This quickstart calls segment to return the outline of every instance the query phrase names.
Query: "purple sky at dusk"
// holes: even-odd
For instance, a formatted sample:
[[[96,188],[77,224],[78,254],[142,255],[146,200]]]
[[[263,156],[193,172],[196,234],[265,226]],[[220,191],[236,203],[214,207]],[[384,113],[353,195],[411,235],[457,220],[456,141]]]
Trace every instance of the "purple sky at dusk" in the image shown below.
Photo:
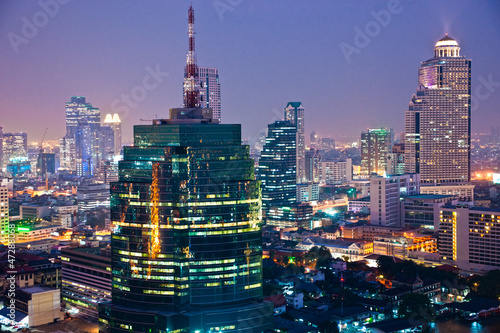
[[[500,1],[455,0],[451,1],[424,1],[256,0],[195,0],[197,65],[218,67],[220,71],[223,123],[242,123],[244,139],[255,137],[281,114],[288,101],[301,101],[306,109],[306,135],[315,130],[319,135],[332,137],[338,141],[358,138],[362,130],[371,127],[391,127],[398,133],[403,130],[404,111],[416,87],[419,63],[432,57],[434,43],[447,33],[461,45],[461,54],[472,59],[473,132],[489,131],[490,126],[500,126]],[[0,6],[0,124],[6,132],[28,131],[29,141],[39,140],[48,126],[47,139],[57,139],[65,135],[65,104],[72,95],[81,95],[104,113],[121,112],[125,140],[132,138],[132,125],[143,123],[140,118],[168,117],[168,108],[181,106],[183,71],[187,49],[187,12],[190,2],[185,0],[152,0],[146,1],[102,0],[1,0]],[[152,70],[160,72],[145,96],[129,105],[122,101],[122,95],[129,95],[138,86],[144,86],[144,79]],[[355,39],[357,32],[368,30],[368,40]],[[346,57],[341,48],[349,44],[355,51]],[[47,7],[51,15],[43,14],[43,3],[63,3]],[[374,16],[382,10],[391,16],[380,15],[378,24]],[[26,29],[34,23],[36,30]]]

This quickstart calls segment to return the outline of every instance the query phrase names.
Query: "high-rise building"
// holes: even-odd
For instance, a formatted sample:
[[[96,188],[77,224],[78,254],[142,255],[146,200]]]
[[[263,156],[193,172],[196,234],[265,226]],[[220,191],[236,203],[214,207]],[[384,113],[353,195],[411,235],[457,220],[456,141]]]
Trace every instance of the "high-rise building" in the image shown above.
[[[361,175],[369,175],[376,174],[382,177],[386,172],[387,157],[391,150],[391,145],[392,141],[391,136],[391,131],[384,128],[379,129],[370,129],[366,132],[361,132]]]
[[[91,103],[87,102],[85,97],[81,96],[72,96],[70,102],[66,102],[66,134],[71,137],[75,135],[77,130],[80,125],[80,120],[84,119],[91,127],[96,128],[100,127],[101,121],[100,111],[99,108],[93,107]]]
[[[397,143],[392,145],[392,152],[387,154],[386,170],[386,174],[388,175],[403,174],[405,171],[404,154],[405,150],[404,149],[404,143]]]
[[[321,182],[327,185],[336,185],[345,184],[351,182],[353,177],[352,164],[352,159],[346,158],[347,159],[329,160],[319,161],[319,166],[320,178]]]
[[[8,233],[9,221],[9,207],[8,188],[5,186],[0,186],[0,242],[4,244],[8,243],[9,231]]]
[[[75,149],[76,171],[77,176],[92,176],[94,170],[95,162],[93,146],[94,143],[93,136],[94,133],[90,125],[84,120],[80,120],[74,136],[75,140]]]
[[[258,173],[257,177],[261,181],[262,187],[262,213],[265,223],[270,218],[268,215],[271,207],[288,207],[297,202],[297,197],[296,188],[297,184],[296,169],[296,145],[297,133],[296,126],[287,121],[278,121],[268,125],[268,134],[259,161]]]
[[[28,160],[28,146],[27,133],[21,133],[3,133],[3,165],[6,166],[19,160]]]
[[[249,147],[241,145],[241,126],[214,124],[210,110],[198,108],[171,109],[171,117],[167,120],[155,120],[153,125],[134,126],[134,146],[124,148],[124,160],[119,163],[119,182],[113,184],[111,190],[112,202],[111,217],[114,228],[112,243],[113,302],[103,308],[101,314],[102,332],[118,332],[122,325],[128,325],[130,331],[147,332],[149,328],[181,332],[212,331],[225,327],[230,331],[260,332],[269,326],[268,305],[259,301],[262,297],[261,234],[259,215],[260,198],[259,183],[254,180],[253,163],[249,156]]]
[[[81,96],[72,96],[71,101],[66,103],[66,136],[61,140],[64,145],[64,153],[61,154],[61,167],[72,171],[76,171],[78,176],[92,176],[99,163],[99,145],[101,121],[100,112],[99,108],[93,107],[91,103],[86,102],[85,97]],[[74,149],[71,148],[72,140],[74,140]],[[69,169],[69,167],[74,167],[73,169]]]
[[[418,89],[410,101],[408,111],[405,112],[405,172],[420,173],[422,184],[457,184],[470,182],[470,151],[471,129],[471,60],[460,54],[460,47],[454,39],[446,36],[435,44],[434,51],[434,57],[422,63],[418,73]]]
[[[194,10],[189,8],[189,31],[190,49],[187,62],[189,67],[185,81],[185,108],[170,109],[170,119],[155,119],[152,125],[138,125],[134,127],[134,146],[124,147],[124,160],[119,162],[119,181],[111,185],[111,217],[113,232],[111,243],[112,302],[99,304],[100,332],[262,332],[273,327],[273,304],[262,302],[262,234],[260,216],[260,188],[254,174],[254,163],[249,154],[249,147],[241,144],[241,125],[220,124],[213,117],[212,110],[201,108],[195,78],[196,66],[194,50]]]
[[[60,168],[63,170],[76,171],[76,162],[75,141],[74,137],[64,136],[66,137],[61,138],[59,142],[60,146],[60,156],[59,154],[60,162]]]
[[[500,244],[498,241],[498,235],[500,232],[500,210],[492,208],[474,207],[467,205],[449,205],[443,207],[437,215],[435,224],[439,226],[438,250],[443,262],[455,265],[465,272],[484,274],[490,270],[500,269]]]
[[[55,172],[55,155],[54,153],[50,153],[40,152],[38,156],[37,165],[37,173],[42,179],[46,179],[47,178],[49,174],[54,174]]]
[[[0,126],[0,172],[3,171],[4,166],[3,157],[3,128],[4,127]]]
[[[305,164],[305,111],[303,106],[301,102],[289,102],[284,110],[284,120],[290,122],[291,124],[296,126],[296,151],[296,173],[297,183],[302,183],[307,181],[306,177]]]
[[[200,96],[203,108],[211,108],[213,111],[213,115],[214,119],[221,121],[221,93],[219,77],[219,71],[217,68],[209,67],[198,67],[198,77],[200,88]]]
[[[113,128],[109,126],[101,126],[99,133],[99,162],[110,160],[112,160],[115,153],[115,141],[114,141],[116,137]]]
[[[370,224],[377,225],[398,227],[402,224],[401,211],[401,199],[406,196],[415,195],[419,193],[420,181],[418,174],[403,174],[383,177],[379,176],[370,178]]]
[[[113,148],[114,155],[119,155],[121,154],[122,144],[122,128],[121,121],[118,114],[110,115],[112,114],[107,114],[104,121],[104,126],[110,127],[112,129],[114,136],[114,150]]]
[[[319,150],[311,149],[305,151],[305,169],[306,181],[309,182],[318,183],[320,178],[319,167],[320,157]]]

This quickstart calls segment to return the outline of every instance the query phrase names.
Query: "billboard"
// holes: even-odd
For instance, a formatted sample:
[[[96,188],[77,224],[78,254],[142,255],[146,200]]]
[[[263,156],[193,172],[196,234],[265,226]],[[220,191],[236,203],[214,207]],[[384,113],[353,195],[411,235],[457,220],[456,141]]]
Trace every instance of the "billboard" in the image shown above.
[[[500,173],[493,173],[493,183],[496,184],[500,184]]]

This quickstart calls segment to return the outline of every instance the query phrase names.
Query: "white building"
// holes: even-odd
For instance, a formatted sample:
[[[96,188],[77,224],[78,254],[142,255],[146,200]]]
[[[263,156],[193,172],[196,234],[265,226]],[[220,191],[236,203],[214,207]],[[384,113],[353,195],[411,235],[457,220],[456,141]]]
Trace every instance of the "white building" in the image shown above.
[[[60,309],[60,290],[42,286],[33,286],[31,287],[21,288],[16,290],[15,297],[15,304],[16,310],[27,315],[28,317],[28,323],[30,327],[35,327],[55,322],[63,319],[64,314]]]
[[[422,185],[420,188],[420,194],[451,195],[455,196],[459,201],[463,201],[472,202],[474,198],[474,191],[475,185],[469,184],[457,184],[453,185]]]
[[[319,161],[319,167],[320,179],[322,183],[329,185],[335,185],[348,183],[352,181],[352,161],[349,157],[345,160],[327,161]]]
[[[361,197],[363,198],[349,200],[348,203],[348,211],[356,213],[360,212],[364,213],[369,214],[370,210],[370,197]]]
[[[379,176],[370,178],[370,208],[371,220],[370,224],[374,225],[391,226],[400,226],[401,222],[401,198],[410,195],[414,195],[419,193],[419,189],[420,179],[418,174],[405,174],[403,175],[396,175],[384,177]]]
[[[297,184],[297,201],[300,203],[305,202],[318,201],[319,199],[319,184]]]
[[[52,206],[52,223],[56,224],[60,224],[63,228],[72,228],[76,219],[78,211],[78,205],[69,205],[65,206]]]
[[[333,258],[341,258],[348,257],[350,261],[355,261],[362,260],[364,256],[373,253],[373,243],[366,241],[360,241],[336,240],[317,237],[309,237],[297,245],[298,249],[310,250],[311,248],[315,246],[319,247],[324,246],[329,249],[331,253]]]
[[[221,121],[221,91],[219,77],[219,71],[217,68],[209,67],[204,67],[198,66],[198,80],[200,95],[203,107],[207,108],[211,108],[213,111],[213,118]]]

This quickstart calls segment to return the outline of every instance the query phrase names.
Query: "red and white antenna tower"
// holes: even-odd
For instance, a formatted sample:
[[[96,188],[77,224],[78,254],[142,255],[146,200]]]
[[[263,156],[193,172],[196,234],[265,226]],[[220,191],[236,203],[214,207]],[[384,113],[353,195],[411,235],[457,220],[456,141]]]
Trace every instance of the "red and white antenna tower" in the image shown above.
[[[200,95],[198,81],[198,71],[195,52],[195,40],[194,33],[195,35],[194,24],[194,11],[191,5],[188,11],[188,26],[189,46],[189,50],[187,54],[187,61],[185,73],[184,84],[184,108],[195,108],[200,107]]]

